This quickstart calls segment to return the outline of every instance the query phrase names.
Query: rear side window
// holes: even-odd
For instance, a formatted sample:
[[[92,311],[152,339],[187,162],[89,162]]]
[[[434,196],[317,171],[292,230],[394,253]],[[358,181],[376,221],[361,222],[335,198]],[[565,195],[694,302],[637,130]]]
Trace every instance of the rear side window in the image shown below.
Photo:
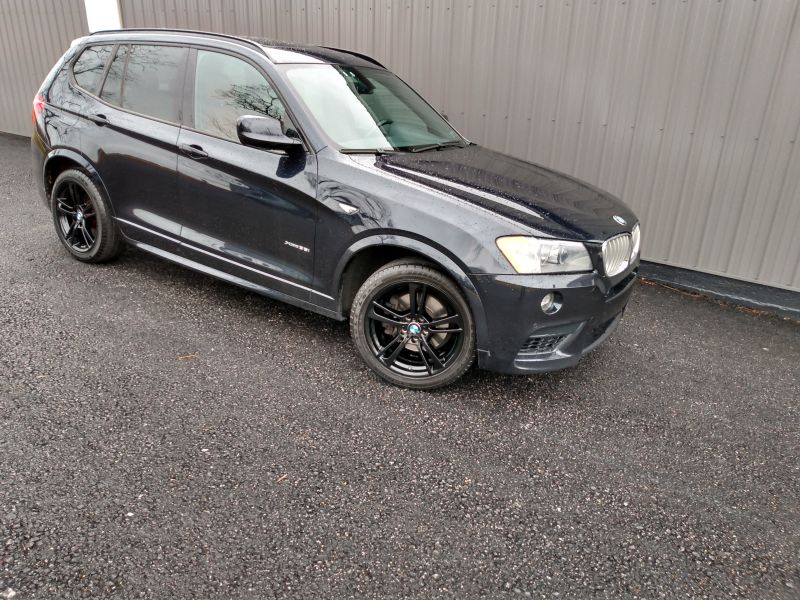
[[[104,100],[112,104],[119,106],[121,105],[121,89],[127,56],[127,46],[120,46],[117,50],[116,54],[110,65],[100,97]]]
[[[247,62],[229,55],[198,49],[194,91],[194,125],[197,130],[231,140],[238,141],[236,130],[236,121],[238,117],[246,115],[261,115],[273,117],[281,121],[285,132],[290,127],[283,104],[272,87],[258,70]]]
[[[113,46],[105,45],[99,46],[89,46],[82,52],[73,66],[73,74],[78,85],[82,88],[96,95],[102,77]]]
[[[100,97],[123,108],[144,115],[171,122],[180,122],[180,107],[182,102],[183,72],[188,52],[186,48],[171,46],[133,45],[120,47],[111,66]]]

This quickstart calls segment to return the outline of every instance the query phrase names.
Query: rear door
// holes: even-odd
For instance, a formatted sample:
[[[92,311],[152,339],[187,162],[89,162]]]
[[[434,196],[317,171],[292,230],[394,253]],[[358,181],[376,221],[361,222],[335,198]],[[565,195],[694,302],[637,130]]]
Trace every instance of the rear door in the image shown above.
[[[184,126],[179,135],[178,182],[181,210],[183,251],[191,259],[300,299],[308,298],[313,272],[313,249],[316,209],[316,157],[309,152],[287,157],[285,153],[243,146],[236,135],[236,118],[246,115],[267,115],[281,120],[285,134],[298,136],[281,100],[263,72],[255,65],[239,56],[211,50],[194,50],[187,82]]]
[[[179,212],[177,208],[177,144],[180,127],[183,90],[188,49],[177,45],[132,44],[117,44],[98,97],[94,97],[86,114],[89,124],[84,128],[81,140],[83,150],[94,163],[108,190],[116,217],[122,229],[129,237],[160,247],[176,248],[180,232]]]

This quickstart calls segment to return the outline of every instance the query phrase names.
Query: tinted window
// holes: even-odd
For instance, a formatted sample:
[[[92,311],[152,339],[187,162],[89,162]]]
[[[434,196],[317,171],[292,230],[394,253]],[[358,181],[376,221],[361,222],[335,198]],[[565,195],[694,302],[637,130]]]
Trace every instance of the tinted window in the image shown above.
[[[119,46],[109,69],[100,97],[108,102],[119,106],[121,103],[121,86],[127,55],[127,46]]]
[[[100,97],[134,112],[172,122],[178,122],[183,88],[183,70],[188,52],[185,48],[162,46],[132,45],[126,51],[121,48],[112,65],[114,72],[110,73]]]
[[[194,94],[194,120],[195,128],[213,135],[237,141],[236,122],[238,117],[245,115],[261,115],[270,116],[281,120],[285,132],[290,133],[290,129],[283,105],[274,90],[256,68],[242,60],[228,55],[200,50],[197,54]]]
[[[112,47],[107,45],[102,46],[90,46],[83,51],[73,66],[73,71],[76,81],[80,87],[92,93],[96,93],[104,72],[106,64],[111,52]]]
[[[64,104],[70,96],[69,91],[69,69],[67,65],[59,71],[47,93],[47,100],[57,106],[63,106]]]

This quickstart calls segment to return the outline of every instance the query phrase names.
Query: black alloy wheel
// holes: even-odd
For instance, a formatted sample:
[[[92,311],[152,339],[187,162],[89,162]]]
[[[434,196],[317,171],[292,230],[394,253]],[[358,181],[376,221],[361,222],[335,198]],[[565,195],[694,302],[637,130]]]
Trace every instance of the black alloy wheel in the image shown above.
[[[53,185],[51,196],[51,209],[55,226],[59,239],[72,256],[80,261],[96,263],[108,261],[118,256],[124,246],[121,235],[112,219],[110,206],[93,181],[82,171],[70,168],[59,175]]]
[[[396,384],[417,389],[429,389],[446,385],[461,376],[473,362],[475,341],[474,328],[468,305],[457,286],[448,278],[430,266],[405,261],[400,264],[391,264],[379,270],[366,281],[356,296],[351,317],[351,328],[357,347],[369,366],[385,379]]]
[[[89,252],[97,241],[98,233],[97,210],[88,194],[75,181],[65,181],[54,193],[56,200],[56,209],[58,221],[64,241],[73,251],[81,253]]]

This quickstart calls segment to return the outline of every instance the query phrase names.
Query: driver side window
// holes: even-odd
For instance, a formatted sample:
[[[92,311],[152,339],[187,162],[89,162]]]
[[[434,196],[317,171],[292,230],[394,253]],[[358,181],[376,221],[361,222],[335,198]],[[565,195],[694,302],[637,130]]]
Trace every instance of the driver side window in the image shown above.
[[[241,116],[247,115],[268,116],[281,120],[284,132],[291,126],[282,103],[273,89],[259,71],[247,62],[226,54],[202,50],[198,50],[195,74],[194,97],[194,126],[197,130],[219,137],[239,142],[236,131],[236,120]]]

